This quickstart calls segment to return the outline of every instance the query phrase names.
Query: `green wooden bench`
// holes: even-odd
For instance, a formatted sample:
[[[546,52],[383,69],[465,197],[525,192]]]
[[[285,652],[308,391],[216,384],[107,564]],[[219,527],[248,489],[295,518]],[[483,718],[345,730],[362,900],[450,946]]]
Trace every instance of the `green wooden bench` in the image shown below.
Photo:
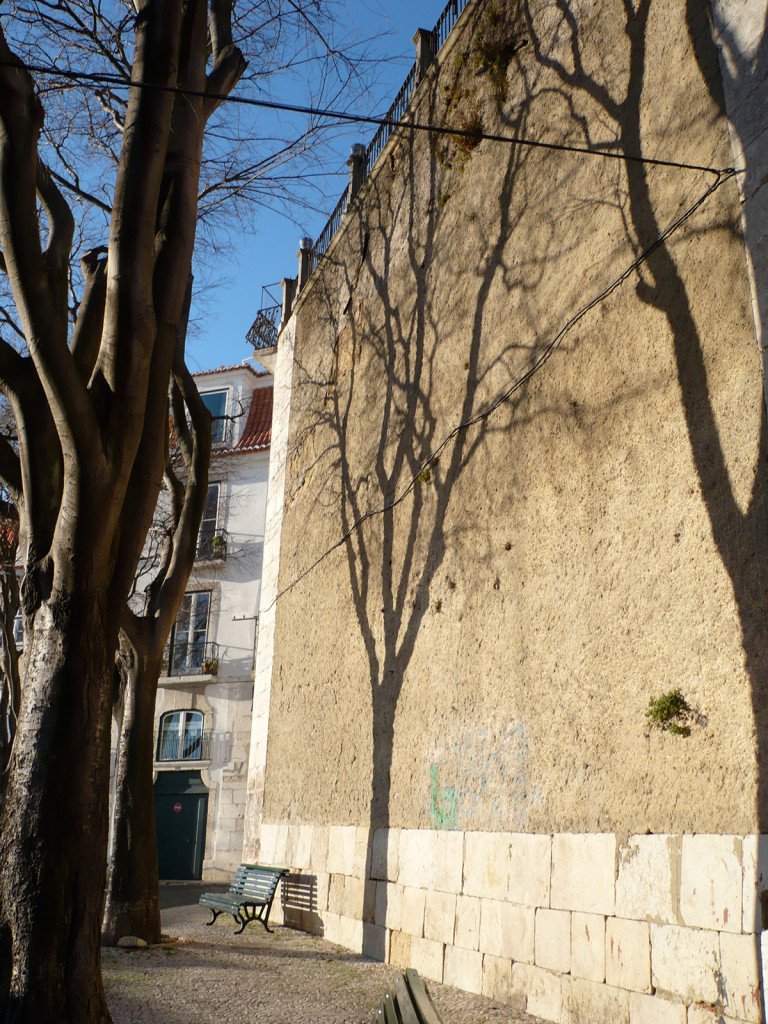
[[[408,968],[404,974],[397,977],[392,988],[388,990],[373,1017],[371,1024],[444,1024],[424,984],[416,971]]]
[[[241,864],[236,873],[227,893],[205,893],[199,897],[199,903],[212,911],[212,918],[206,925],[212,925],[220,914],[229,912],[240,927],[233,934],[240,934],[251,921],[260,921],[268,933],[273,931],[268,926],[268,919],[275,893],[280,879],[288,873],[287,869],[246,864]]]

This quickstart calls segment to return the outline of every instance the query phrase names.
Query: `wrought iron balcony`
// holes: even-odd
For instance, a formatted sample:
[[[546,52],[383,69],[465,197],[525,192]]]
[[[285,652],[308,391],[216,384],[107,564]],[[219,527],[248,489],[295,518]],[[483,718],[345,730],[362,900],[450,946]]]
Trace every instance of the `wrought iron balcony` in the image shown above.
[[[228,534],[226,530],[213,530],[209,528],[201,527],[198,539],[196,561],[208,561],[217,562],[226,561],[228,548]]]
[[[166,648],[162,663],[162,674],[168,677],[181,676],[214,676],[218,674],[219,663],[218,646],[215,642],[202,642],[196,641],[190,642],[178,641]]]
[[[212,732],[192,733],[188,731],[183,734],[176,732],[169,733],[161,737],[156,754],[156,762],[173,761],[189,761],[210,760],[210,755]]]
[[[262,350],[276,347],[278,343],[278,329],[282,310],[280,305],[270,306],[259,310],[253,323],[246,335],[247,340],[255,350]]]

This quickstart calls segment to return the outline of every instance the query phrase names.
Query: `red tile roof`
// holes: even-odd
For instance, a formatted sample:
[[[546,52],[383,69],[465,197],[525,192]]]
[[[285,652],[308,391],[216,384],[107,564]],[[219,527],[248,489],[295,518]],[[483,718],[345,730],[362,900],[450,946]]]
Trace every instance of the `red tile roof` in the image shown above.
[[[261,377],[269,375],[267,370],[257,370],[248,362],[244,362],[239,364],[235,364],[231,366],[222,366],[210,369],[194,372],[193,377],[195,378],[223,372],[228,372],[240,370],[247,370],[256,377]]]
[[[268,387],[254,389],[252,395],[251,406],[242,436],[232,451],[251,451],[269,447],[271,440],[271,431],[273,404],[273,387]]]

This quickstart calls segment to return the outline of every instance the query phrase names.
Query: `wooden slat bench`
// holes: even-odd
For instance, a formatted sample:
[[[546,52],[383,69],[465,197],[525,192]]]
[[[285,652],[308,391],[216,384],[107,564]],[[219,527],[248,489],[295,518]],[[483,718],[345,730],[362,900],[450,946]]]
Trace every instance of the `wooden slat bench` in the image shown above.
[[[268,919],[275,893],[281,877],[288,873],[287,869],[257,865],[241,864],[235,873],[234,878],[227,893],[204,893],[199,899],[199,903],[212,911],[212,918],[206,925],[212,925],[221,913],[231,913],[236,923],[241,926],[234,932],[239,935],[251,921],[260,921],[267,931],[272,932],[268,925]]]
[[[397,977],[392,988],[388,990],[373,1017],[371,1024],[444,1024],[424,984],[416,971],[408,968],[404,974]]]

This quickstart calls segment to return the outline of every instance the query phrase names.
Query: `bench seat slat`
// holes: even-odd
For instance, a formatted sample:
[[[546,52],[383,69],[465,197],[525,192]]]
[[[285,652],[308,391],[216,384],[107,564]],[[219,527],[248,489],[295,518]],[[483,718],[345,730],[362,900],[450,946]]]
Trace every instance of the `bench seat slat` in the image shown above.
[[[395,997],[399,1014],[399,1018],[403,1024],[422,1024],[419,1020],[402,974],[395,977],[394,986]]]
[[[417,971],[409,967],[405,972],[406,983],[417,1012],[423,1024],[444,1024],[436,1009],[429,993],[426,989]]]
[[[404,975],[399,975],[395,978],[393,986],[387,991],[370,1024],[444,1024],[436,1008],[426,987],[415,970],[409,968]]]

